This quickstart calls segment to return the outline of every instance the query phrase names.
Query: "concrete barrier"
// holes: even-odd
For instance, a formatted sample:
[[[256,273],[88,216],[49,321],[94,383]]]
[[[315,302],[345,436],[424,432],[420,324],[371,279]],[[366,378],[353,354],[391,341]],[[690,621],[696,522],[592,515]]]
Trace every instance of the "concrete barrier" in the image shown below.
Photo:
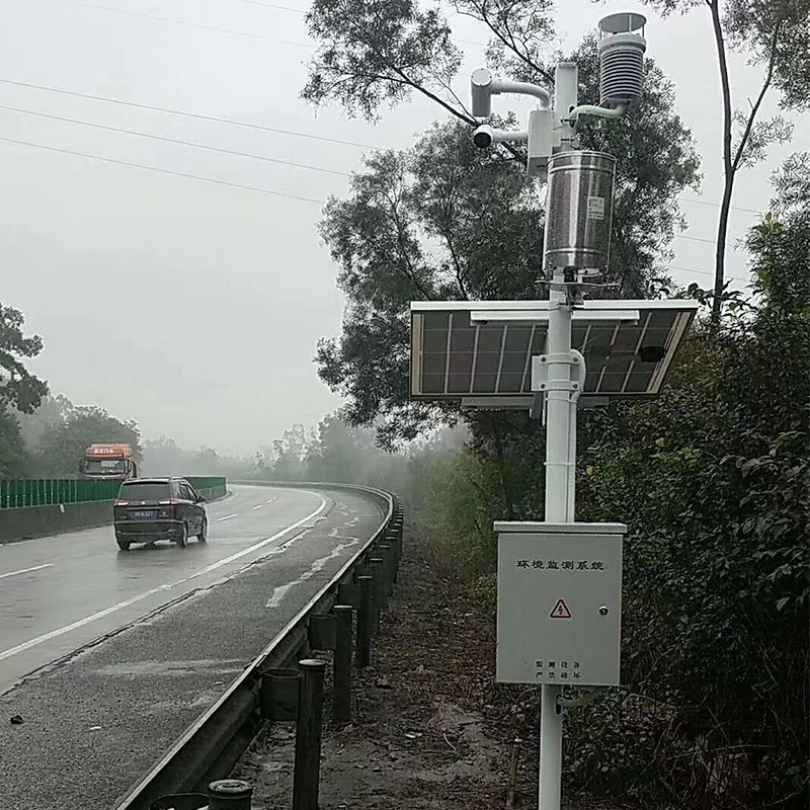
[[[70,504],[0,509],[0,542],[5,543],[15,542],[44,536],[110,524],[113,518],[113,500],[92,501]]]

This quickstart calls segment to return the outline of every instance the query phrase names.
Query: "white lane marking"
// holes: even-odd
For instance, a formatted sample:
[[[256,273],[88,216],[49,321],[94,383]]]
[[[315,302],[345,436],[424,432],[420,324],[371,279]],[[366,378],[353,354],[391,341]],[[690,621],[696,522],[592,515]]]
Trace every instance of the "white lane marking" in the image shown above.
[[[163,587],[158,587],[142,593],[130,599],[112,606],[68,625],[35,638],[0,653],[0,661],[52,639],[104,617],[116,611],[129,606],[150,596],[160,591]]]
[[[217,519],[219,523],[220,522],[231,519],[237,516],[237,512]]]
[[[50,567],[53,567],[54,564],[44,564],[36,566],[11,572],[0,574],[0,579],[7,577],[39,570]]]
[[[263,504],[259,504],[252,507],[252,511],[258,510],[258,509],[262,508]]]
[[[313,562],[309,570],[304,573],[297,579],[284,585],[275,588],[271,597],[266,604],[266,608],[273,608],[278,607],[286,594],[294,587],[308,580],[323,568],[327,562],[339,556],[342,550],[349,548],[357,544],[360,539],[347,537],[351,542],[338,545],[327,555]]]
[[[326,508],[327,502],[325,499],[318,497],[321,502],[317,509],[305,517],[278,532],[274,535],[228,557],[211,564],[201,571],[194,574],[168,587],[179,584],[216,569],[248,554],[274,541],[285,534],[299,527],[311,519],[315,517]],[[296,537],[286,542],[282,547],[287,547],[299,537]]]
[[[189,576],[170,584],[158,586],[70,624],[29,640],[7,650],[0,652],[0,661],[76,629],[80,628],[117,611],[132,605],[162,591],[167,591],[188,581],[217,569],[262,547],[295,529],[316,516],[325,508],[327,503],[325,499],[320,498],[321,503],[318,508],[305,517],[283,529],[272,536],[228,557],[209,565],[205,568]],[[288,541],[285,546],[289,545],[293,541]]]

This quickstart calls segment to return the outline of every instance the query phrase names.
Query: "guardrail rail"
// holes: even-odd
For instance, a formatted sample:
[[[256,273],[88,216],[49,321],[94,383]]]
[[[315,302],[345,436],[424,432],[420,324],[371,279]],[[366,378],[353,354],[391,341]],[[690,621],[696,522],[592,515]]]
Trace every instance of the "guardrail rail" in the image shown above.
[[[227,776],[248,746],[272,715],[267,708],[270,671],[294,667],[307,649],[335,649],[335,625],[344,624],[347,608],[357,611],[357,647],[354,662],[357,667],[368,666],[370,636],[379,629],[379,616],[392,592],[402,554],[403,522],[401,505],[395,495],[373,488],[345,484],[285,482],[233,481],[238,484],[284,488],[334,490],[365,494],[382,506],[383,519],[378,529],[231,684],[222,696],[189,727],[171,748],[127,794],[117,805],[116,810],[149,810],[167,796],[205,791],[209,783]],[[336,712],[345,712],[347,706],[336,697]],[[336,670],[336,683],[345,677],[345,668],[340,679]],[[324,641],[330,634],[330,623],[332,641]]]

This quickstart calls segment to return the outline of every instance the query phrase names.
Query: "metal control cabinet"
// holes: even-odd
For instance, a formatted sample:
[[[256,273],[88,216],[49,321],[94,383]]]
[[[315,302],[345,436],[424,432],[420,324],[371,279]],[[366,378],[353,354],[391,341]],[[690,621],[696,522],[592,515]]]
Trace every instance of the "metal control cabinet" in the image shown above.
[[[508,683],[573,685],[618,685],[620,681],[622,546],[626,526],[622,524],[495,522],[494,527],[498,534],[497,681]]]

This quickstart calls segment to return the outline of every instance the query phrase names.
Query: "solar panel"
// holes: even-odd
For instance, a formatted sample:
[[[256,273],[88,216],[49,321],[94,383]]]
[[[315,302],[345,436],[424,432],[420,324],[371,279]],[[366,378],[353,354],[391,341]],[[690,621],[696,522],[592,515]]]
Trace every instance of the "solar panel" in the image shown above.
[[[423,400],[463,400],[467,406],[485,408],[523,407],[532,400],[532,357],[546,352],[548,301],[497,302],[412,302],[411,307],[411,398]],[[658,394],[680,343],[699,305],[689,300],[666,301],[616,301],[587,301],[572,312],[572,346],[584,355],[587,369],[583,397],[651,397]]]

